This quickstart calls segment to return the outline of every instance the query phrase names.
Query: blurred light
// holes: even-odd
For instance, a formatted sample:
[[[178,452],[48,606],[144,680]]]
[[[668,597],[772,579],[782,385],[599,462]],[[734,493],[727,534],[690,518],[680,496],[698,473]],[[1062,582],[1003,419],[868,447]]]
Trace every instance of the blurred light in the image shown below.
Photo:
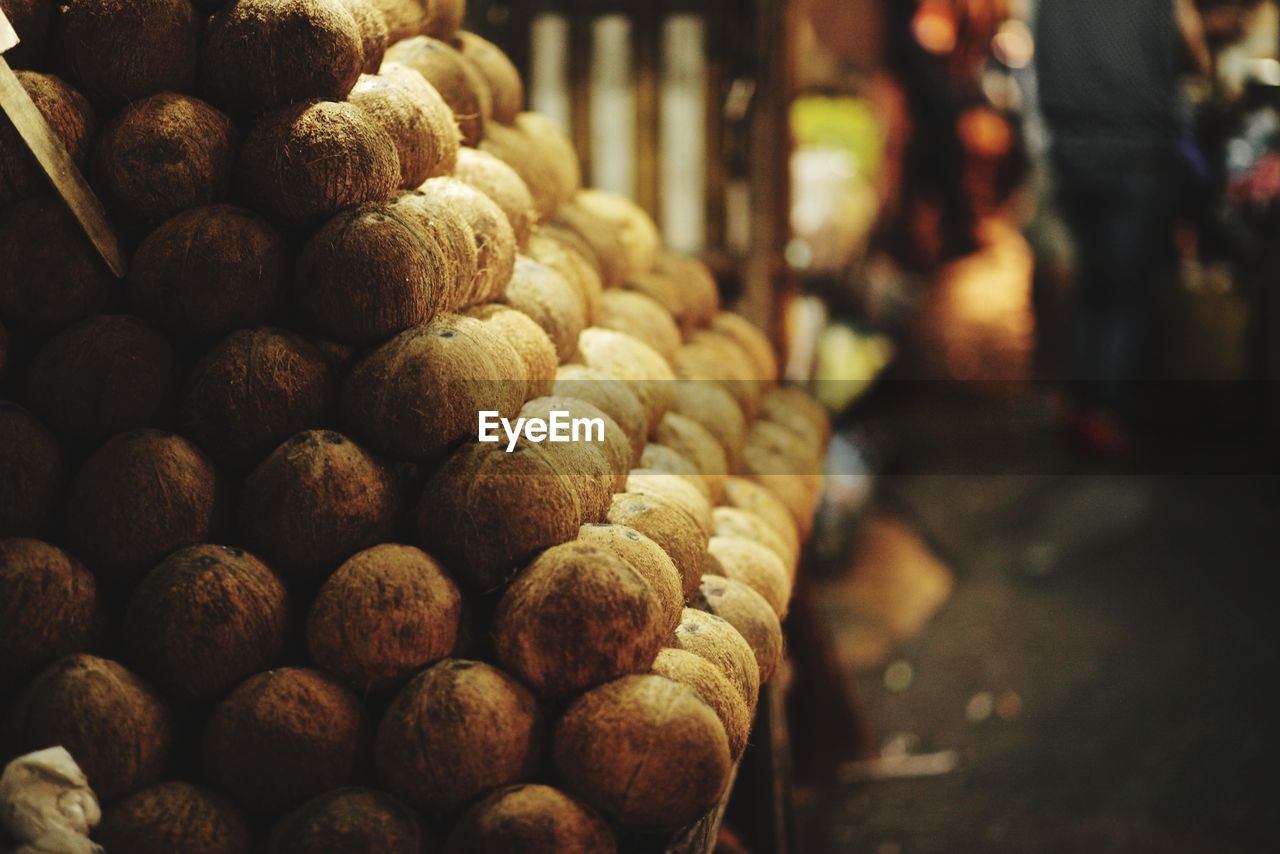
[[[997,705],[992,693],[984,691],[972,696],[966,705],[965,716],[970,723],[980,723],[988,719],[994,712]]]
[[[955,49],[957,41],[957,30],[955,21],[949,9],[934,2],[924,2],[912,20],[912,31],[917,41],[925,50],[935,54],[948,54]]]
[[[1018,69],[1027,67],[1033,59],[1035,50],[1033,36],[1031,30],[1025,22],[1020,20],[1009,20],[1002,24],[993,38],[992,48],[995,58],[1009,68]]]
[[[808,242],[800,238],[795,238],[787,243],[785,250],[785,257],[791,268],[800,271],[809,269],[813,260],[812,250]]]
[[[886,669],[884,677],[885,687],[892,692],[901,693],[909,689],[914,681],[914,671],[912,666],[908,661],[898,660],[889,665]]]
[[[1023,705],[1021,697],[1015,691],[1009,690],[1002,693],[995,707],[996,713],[1001,720],[1008,721],[1015,720],[1021,716]]]
[[[1272,58],[1259,58],[1249,61],[1251,76],[1258,82],[1268,86],[1280,86],[1280,61]]]
[[[979,156],[994,158],[1004,156],[1013,148],[1013,133],[1008,121],[1001,115],[990,109],[983,107],[976,107],[965,111],[958,121],[958,133],[963,143],[968,150]]]
[[[1022,91],[1013,76],[1005,71],[992,68],[983,73],[981,80],[981,86],[983,93],[991,104],[999,110],[1013,112],[1020,111],[1022,104]]]

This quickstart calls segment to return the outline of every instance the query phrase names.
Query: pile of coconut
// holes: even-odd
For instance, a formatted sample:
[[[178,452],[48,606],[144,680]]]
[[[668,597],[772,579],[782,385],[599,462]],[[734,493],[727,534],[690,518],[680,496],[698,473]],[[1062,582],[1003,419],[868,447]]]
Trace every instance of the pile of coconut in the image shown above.
[[[21,36],[19,79],[97,190],[132,257],[124,282],[111,277],[4,118],[0,122],[0,761],[55,744],[68,749],[104,807],[95,838],[111,852],[605,850],[653,845],[697,820],[721,798],[748,739],[760,689],[783,659],[782,622],[818,498],[828,419],[805,394],[779,385],[774,350],[761,330],[720,306],[715,280],[701,262],[664,252],[650,217],[623,197],[582,188],[576,152],[560,128],[525,109],[520,75],[498,47],[461,29],[458,0],[3,0]],[[564,412],[602,427],[594,442],[476,441],[480,410],[514,421]]]

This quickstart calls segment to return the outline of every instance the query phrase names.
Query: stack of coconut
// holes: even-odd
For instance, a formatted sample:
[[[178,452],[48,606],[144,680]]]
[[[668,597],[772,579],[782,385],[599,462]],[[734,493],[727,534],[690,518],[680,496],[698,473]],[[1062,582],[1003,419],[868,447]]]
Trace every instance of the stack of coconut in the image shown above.
[[[407,851],[605,850],[689,825],[720,798],[747,740],[758,693],[782,658],[781,621],[815,505],[827,419],[804,394],[780,387],[770,342],[740,316],[720,311],[716,286],[703,264],[662,252],[653,222],[624,198],[581,188],[576,155],[564,133],[524,108],[520,76],[498,48],[459,29],[460,4],[440,0],[117,0],[0,0],[22,35],[20,80],[97,188],[133,255],[127,281],[112,279],[6,123],[0,124],[0,393],[0,486],[0,743],[4,758],[55,744],[68,748],[106,807],[98,839],[115,852]],[[516,420],[566,412],[604,424],[603,442],[477,442],[479,410]]]

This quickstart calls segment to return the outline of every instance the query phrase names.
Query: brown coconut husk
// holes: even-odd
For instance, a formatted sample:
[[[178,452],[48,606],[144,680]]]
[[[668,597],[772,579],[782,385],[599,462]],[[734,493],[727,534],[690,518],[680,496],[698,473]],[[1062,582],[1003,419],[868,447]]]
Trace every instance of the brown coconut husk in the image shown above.
[[[536,770],[540,758],[541,724],[535,698],[514,679],[486,663],[449,658],[420,673],[396,696],[377,730],[376,759],[379,781],[412,807],[438,815],[451,812],[487,791],[525,779]]]
[[[466,13],[466,0],[432,0],[430,4],[430,12],[423,31],[426,35],[452,43],[460,30]]]
[[[634,675],[610,682],[583,695],[570,706],[556,729],[553,748],[554,765],[568,789],[626,828],[649,832],[670,832],[694,822],[716,802],[728,784],[732,763],[726,734],[714,710],[689,687],[657,675]]]
[[[730,623],[710,613],[686,607],[671,646],[691,652],[713,663],[739,691],[753,714],[760,694],[760,669],[750,645]]]
[[[85,463],[70,484],[65,508],[64,529],[68,547],[89,564],[102,579],[123,580],[133,579],[174,550],[195,543],[215,540],[224,528],[227,505],[227,494],[211,463],[194,445],[173,433],[143,429],[117,435],[104,444]]]
[[[61,452],[54,436],[33,414],[12,403],[0,401],[0,538],[20,536],[39,536],[45,532],[63,473]]]
[[[578,250],[544,231],[540,231],[529,240],[527,253],[532,259],[557,271],[574,286],[583,303],[585,320],[588,325],[594,325],[602,310],[603,285],[598,272],[592,263]]]
[[[416,71],[439,92],[452,111],[462,136],[463,145],[477,147],[485,136],[491,110],[491,97],[487,83],[476,68],[456,50],[444,41],[424,35],[419,35],[394,43],[387,51],[384,62],[398,62]]]
[[[780,536],[785,544],[788,553],[798,556],[800,553],[801,541],[796,524],[789,510],[770,490],[760,484],[744,478],[735,476],[726,480],[723,501],[725,506],[747,511],[764,520],[774,532]]]
[[[36,669],[58,658],[83,650],[92,641],[98,612],[97,586],[93,576],[81,562],[61,549],[39,540],[14,537],[0,539],[0,589],[5,593],[0,599],[0,647],[6,651],[0,658],[0,693],[15,688]]]
[[[641,469],[634,469],[629,473],[626,483],[626,491],[637,494],[652,496],[665,500],[677,507],[694,522],[706,536],[710,536],[712,529],[712,505],[706,496],[684,478],[664,472]]]
[[[556,377],[558,359],[554,344],[544,330],[524,313],[509,307],[497,304],[489,304],[469,308],[466,314],[491,325],[495,332],[512,346],[519,356],[528,378],[528,385],[525,395],[526,401],[550,394]]]
[[[59,434],[77,439],[98,440],[126,430],[146,426],[154,420],[168,392],[173,372],[173,355],[165,337],[136,318],[120,315],[99,315],[74,325],[52,338],[35,354],[25,377],[25,396],[34,411]]]
[[[55,52],[60,75],[78,87],[104,113],[159,92],[186,92],[194,88],[201,21],[189,0],[71,0],[62,6],[55,33]]]
[[[293,226],[307,226],[352,205],[390,200],[401,177],[395,144],[391,137],[361,109],[353,104],[313,101],[290,105],[262,117],[247,133],[235,171],[236,193],[252,208]]]
[[[240,549],[210,544],[202,544],[175,551],[150,572],[132,592],[122,624],[124,642],[139,670],[152,679],[166,695],[182,701],[210,698],[221,694],[245,678],[278,663],[284,646],[289,610],[284,584],[261,561]]]
[[[747,421],[732,394],[719,383],[709,380],[677,380],[672,386],[671,411],[698,422],[713,436],[723,451],[730,470],[734,470],[747,442]]]
[[[682,336],[690,334],[694,331],[691,321],[687,315],[686,296],[682,283],[673,277],[656,270],[630,275],[622,285],[626,291],[644,295],[658,304],[671,318],[677,325]]]
[[[276,308],[288,277],[291,255],[283,238],[267,220],[246,209],[230,205],[215,205],[188,210],[163,223],[145,238],[133,256],[127,285],[130,303],[138,313],[177,337],[209,337],[265,323]]]
[[[197,364],[190,375],[180,408],[180,420],[184,433],[219,462],[239,471],[258,462],[285,439],[300,431],[320,426],[335,403],[336,393],[333,371],[323,354],[299,335],[279,329],[263,327],[236,331],[217,344]]]
[[[238,810],[222,796],[204,787],[182,782],[164,782],[140,790],[105,810],[102,821],[94,834],[95,839],[108,851],[127,851],[133,854],[170,854],[181,851],[185,854],[250,854],[251,834],[247,823]]]
[[[614,496],[607,518],[609,523],[633,528],[656,542],[667,554],[680,572],[682,593],[686,598],[696,590],[702,573],[702,560],[707,538],[694,520],[677,506],[662,498],[632,493],[623,493]]]
[[[88,153],[96,122],[91,106],[85,97],[56,76],[32,71],[17,71],[16,76],[54,134],[61,142],[77,166],[83,167]],[[7,117],[0,117],[0,208],[48,191],[49,183],[43,171]],[[15,52],[26,45],[22,41],[12,52],[4,54],[10,62]],[[20,4],[18,8],[36,9],[37,4]],[[6,10],[11,4],[11,0],[6,0]]]
[[[466,444],[451,456],[426,486],[417,513],[418,542],[428,551],[440,557],[457,580],[475,589],[490,590],[503,584],[540,551],[574,539],[580,526],[588,520],[580,485],[543,446],[521,440],[509,454],[505,445]]]
[[[788,571],[788,579],[793,581],[798,560],[798,552],[792,548],[784,536],[762,517],[753,512],[734,507],[716,507],[713,512],[714,535],[720,537],[737,537],[753,541],[767,548],[779,558]]]
[[[307,646],[313,660],[363,694],[392,685],[450,654],[456,644],[461,611],[461,596],[456,585],[433,558],[413,546],[384,544],[362,551],[348,559],[322,586],[309,612],[306,629]]]
[[[765,598],[781,620],[786,618],[791,593],[790,572],[781,558],[767,547],[756,541],[742,537],[715,535],[708,542],[708,552],[715,560],[719,568],[718,574],[745,583]]]
[[[517,116],[524,108],[524,84],[517,69],[508,56],[493,43],[471,32],[459,31],[453,37],[453,44],[467,60],[471,62],[487,84],[491,95],[493,120],[508,125],[515,123]],[[441,5],[463,5],[457,0],[449,4],[442,1]]]
[[[493,155],[474,148],[463,147],[459,150],[454,176],[490,197],[503,211],[512,227],[518,248],[524,249],[529,245],[535,222],[534,202],[528,188],[515,170]]]
[[[230,177],[238,144],[238,132],[228,116],[205,102],[190,96],[165,92],[129,104],[105,127],[95,149],[93,174],[95,183],[105,202],[122,216],[149,226],[160,222],[184,210],[225,200],[229,191]]]
[[[381,66],[390,41],[390,35],[386,18],[372,0],[341,0],[344,6],[356,22],[361,38],[362,71],[366,74],[377,74]]]
[[[680,331],[669,312],[651,298],[641,293],[613,289],[603,293],[601,310],[596,326],[626,333],[647,344],[669,362],[673,359],[682,342]]]
[[[460,277],[474,274],[475,249],[469,231],[460,217],[432,222],[420,210],[409,204],[369,204],[339,212],[325,223],[304,246],[296,269],[294,296],[301,314],[322,336],[355,345],[377,342],[406,329],[430,322],[435,316],[457,304]]]
[[[754,420],[765,385],[756,375],[746,351],[727,337],[707,331],[700,331],[693,334],[677,353],[673,365],[675,375],[682,379],[703,382],[717,382],[731,394],[748,421]]]
[[[631,465],[636,465],[643,450],[647,433],[648,415],[643,405],[630,384],[602,370],[581,365],[561,365],[556,371],[556,380],[551,393],[556,396],[582,400],[595,406],[609,415],[619,426],[630,442],[632,451]]]
[[[682,649],[666,648],[659,652],[651,668],[653,673],[693,689],[702,700],[714,710],[725,730],[731,757],[735,759],[741,755],[746,746],[751,727],[751,713],[739,691],[716,666],[697,655]]]
[[[317,99],[340,101],[354,88],[365,62],[363,33],[343,0],[234,0],[213,14],[204,31],[201,53],[202,88],[210,100],[231,112],[245,115],[260,114],[291,103]]]
[[[512,582],[498,605],[493,624],[496,651],[501,664],[541,696],[571,696],[619,676],[648,670],[666,637],[665,622],[657,595],[640,571],[608,549],[578,540],[548,549]]]
[[[246,479],[240,501],[240,532],[247,546],[280,572],[314,577],[325,575],[354,553],[388,539],[394,530],[400,505],[395,480],[390,471],[361,447],[337,432],[325,430],[300,432],[283,443]]]
[[[53,332],[83,318],[104,311],[118,285],[60,196],[40,195],[0,209],[0,256],[5,260],[0,266],[0,314],[15,326],[37,335]]]
[[[541,326],[555,343],[559,359],[564,362],[571,357],[577,348],[579,337],[585,326],[585,312],[578,294],[566,278],[552,268],[539,263],[523,255],[518,255],[516,260],[512,276],[502,297],[502,302],[525,313]]]
[[[628,278],[627,260],[617,224],[603,219],[589,212],[575,200],[571,200],[554,209],[548,228],[551,234],[558,240],[574,247],[588,259],[598,271],[605,289],[621,287]],[[554,184],[548,175],[547,194],[554,194]]]
[[[430,177],[452,174],[456,165],[460,136],[451,111],[441,96],[420,74],[400,63],[388,62],[383,64],[379,73],[362,75],[346,100],[362,109],[374,123],[386,131],[396,145],[400,168],[399,188],[415,189]]]
[[[759,668],[760,683],[764,684],[771,678],[782,658],[784,644],[781,624],[774,610],[760,594],[742,582],[715,575],[704,575],[698,592],[689,607],[709,612],[731,624],[750,645]]]
[[[550,168],[555,181],[555,197],[557,205],[572,201],[582,186],[581,169],[577,152],[567,133],[557,122],[541,114],[532,112],[522,112],[515,118],[515,127],[540,154],[543,160]]]
[[[46,62],[46,54],[58,5],[54,0],[5,0],[3,5],[5,14],[19,39],[19,43],[5,54],[5,60],[14,69],[43,68]]]
[[[607,511],[613,493],[623,489],[629,471],[632,452],[629,440],[618,424],[606,413],[588,402],[573,397],[543,396],[529,401],[521,409],[520,416],[527,419],[538,418],[550,421],[552,412],[568,412],[567,419],[597,419],[603,426],[603,439],[598,441],[593,434],[589,442],[584,435],[581,440],[561,444],[551,443],[546,446],[549,453],[560,458],[564,467],[576,475],[585,476],[601,483],[603,492],[591,487],[590,497],[584,497],[584,505],[592,522],[601,520]]]
[[[632,277],[649,271],[654,266],[661,244],[657,228],[646,212],[626,197],[602,190],[584,189],[575,194],[571,204],[566,204],[555,220],[575,230],[595,248],[600,243],[596,253],[607,286],[616,286]]]
[[[748,355],[757,377],[768,385],[776,382],[780,373],[775,351],[772,343],[763,331],[744,317],[736,313],[724,311],[717,313],[710,323],[711,330],[726,336],[739,345]]]
[[[619,379],[627,381],[645,406],[649,425],[656,425],[671,406],[674,378],[671,368],[660,354],[644,343],[626,333],[592,327],[584,330],[578,338],[577,358],[585,365],[603,370]]]
[[[492,302],[501,298],[512,277],[516,256],[516,245],[514,233],[507,218],[498,205],[480,191],[450,176],[428,180],[416,192],[430,199],[432,204],[451,208],[462,214],[471,227],[477,245],[477,261],[476,270],[460,306]]]
[[[256,814],[278,813],[320,793],[350,783],[359,771],[368,739],[364,713],[357,697],[333,678],[315,669],[287,667],[260,673],[244,681],[214,708],[205,725],[201,748],[204,777],[246,811]]]
[[[703,482],[713,504],[720,501],[729,470],[729,463],[723,448],[712,433],[692,418],[669,411],[651,432],[652,438],[657,442],[669,447],[693,463],[703,478]]]
[[[264,854],[327,854],[331,852],[378,852],[416,854],[433,850],[428,833],[412,810],[387,793],[373,789],[352,787],[340,789],[317,796],[281,819],[272,830],[265,845]]]
[[[708,266],[700,260],[669,252],[661,252],[656,261],[653,271],[663,274],[679,283],[683,296],[683,309],[682,319],[687,325],[686,332],[709,325],[720,309],[719,289],[714,276]]]
[[[807,536],[812,524],[812,518],[821,495],[822,458],[805,445],[797,435],[783,426],[767,421],[757,421],[752,426],[743,455],[742,470],[744,474],[771,489],[788,507],[796,521],[802,537]]]
[[[173,738],[171,714],[161,699],[143,680],[117,662],[81,653],[58,659],[44,668],[24,690],[10,708],[6,724],[6,755],[18,755],[57,744],[68,750],[90,781],[96,796],[105,803],[158,780],[166,769]]]
[[[706,479],[689,460],[674,450],[664,445],[651,441],[646,444],[638,468],[680,476],[696,488],[709,502],[711,499],[711,491]]]
[[[471,222],[491,213],[481,204],[482,211],[478,214],[475,210],[462,210],[455,200],[444,194],[417,189],[399,195],[395,201],[395,206],[412,214],[420,232],[429,245],[437,246],[444,255],[452,260],[456,273],[446,289],[446,310],[456,310],[471,303],[477,282],[483,281],[480,271],[481,235],[477,234]]]
[[[759,415],[762,420],[773,422],[787,428],[800,437],[805,448],[811,453],[820,457],[824,455],[831,432],[830,416],[824,406],[806,392],[794,386],[773,388],[762,400]]]
[[[549,160],[545,149],[537,146],[523,133],[516,128],[492,122],[485,130],[482,140],[476,143],[477,147],[506,163],[518,174],[529,190],[533,199],[536,221],[540,224],[550,222],[555,215],[560,202],[561,184],[557,173],[564,168]]]
[[[518,353],[487,324],[476,319],[446,313],[426,325],[409,329],[387,342],[361,361],[349,374],[342,395],[343,420],[353,432],[389,456],[421,462],[432,461],[463,440],[477,434],[477,413],[482,410],[498,411],[502,417],[514,418],[522,405],[529,381]]]
[[[387,25],[389,46],[423,33],[430,16],[432,0],[368,0],[371,4],[381,12]]]
[[[607,823],[584,803],[555,788],[540,784],[516,784],[491,793],[469,809],[459,820],[444,847],[445,854],[508,854],[513,851],[532,852],[564,852],[568,854],[614,854],[617,849],[616,841]]]
[[[684,602],[681,574],[671,559],[656,542],[633,528],[614,524],[589,523],[580,527],[577,542],[605,549],[628,563],[642,575],[654,591],[662,614],[663,636],[667,637],[679,624]]]

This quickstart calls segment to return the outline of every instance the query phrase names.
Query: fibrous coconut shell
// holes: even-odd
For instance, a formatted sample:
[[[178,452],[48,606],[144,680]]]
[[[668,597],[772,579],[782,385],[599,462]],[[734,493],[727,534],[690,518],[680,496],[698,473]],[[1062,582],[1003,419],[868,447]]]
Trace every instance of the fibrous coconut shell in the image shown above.
[[[720,308],[719,288],[709,267],[700,260],[669,252],[663,252],[658,255],[653,271],[662,274],[678,283],[682,294],[682,310],[679,320],[686,334],[696,328],[704,327],[710,324]]]
[[[528,400],[550,394],[556,375],[558,362],[554,343],[542,328],[524,313],[510,307],[498,304],[486,304],[469,309],[466,314],[488,324],[513,347],[519,356],[528,377],[528,387],[524,397]]]
[[[465,58],[471,62],[487,83],[491,96],[492,116],[495,121],[505,124],[512,124],[524,107],[524,86],[518,70],[505,53],[491,42],[473,33],[462,31],[454,34],[453,43]],[[462,6],[460,0],[453,0],[454,5]]]
[[[343,4],[356,22],[361,38],[362,71],[367,74],[374,74],[378,72],[382,64],[385,53],[390,41],[390,34],[385,16],[371,0],[342,0]]]
[[[0,658],[0,692],[15,687],[35,669],[53,660],[85,649],[93,638],[98,611],[97,586],[93,576],[80,561],[57,547],[39,540],[19,538],[0,539],[0,637],[0,647],[6,652]]]
[[[716,665],[741,693],[749,709],[755,710],[759,692],[761,671],[752,648],[734,626],[714,614],[687,607],[670,646],[694,653]]]
[[[684,603],[681,574],[669,556],[656,542],[633,528],[614,524],[589,523],[581,527],[578,536],[578,542],[602,548],[627,562],[643,576],[655,593],[663,616],[664,640],[673,632],[681,620]]]
[[[445,854],[507,854],[518,851],[530,854],[613,854],[617,850],[614,836],[607,823],[593,810],[580,801],[559,790],[543,784],[518,784],[494,791],[469,809],[459,820],[445,845]]]
[[[396,62],[386,62],[378,73],[362,75],[346,100],[364,110],[373,122],[386,131],[396,145],[400,168],[399,188],[410,189],[417,187],[429,178],[452,173],[456,165],[460,136],[451,111],[435,88],[413,69]]]
[[[626,491],[633,493],[655,497],[666,501],[676,507],[698,526],[705,536],[709,537],[713,528],[711,503],[698,489],[682,477],[661,472],[635,469],[629,473],[626,483]]]
[[[385,852],[389,854],[424,854],[435,849],[429,843],[430,837],[413,811],[387,793],[373,789],[352,787],[340,789],[317,796],[281,819],[272,830],[265,846],[264,854],[328,854],[332,852]]]
[[[709,612],[731,624],[750,645],[759,668],[759,682],[764,685],[771,677],[782,659],[784,643],[781,624],[774,610],[760,594],[742,582],[715,575],[703,575],[698,593],[690,603],[690,607]]]
[[[563,167],[549,160],[546,149],[534,145],[526,135],[514,127],[492,122],[485,130],[483,137],[475,145],[506,163],[518,174],[529,190],[533,200],[536,219],[539,224],[550,222],[555,215],[561,200],[561,178],[558,173]]]
[[[511,278],[502,296],[502,302],[525,313],[541,326],[555,343],[559,360],[566,361],[575,353],[579,337],[585,326],[585,309],[578,293],[565,277],[554,269],[539,263],[524,255],[518,255]]]
[[[742,410],[731,393],[719,383],[711,380],[679,380],[672,384],[672,411],[696,421],[714,436],[725,453],[731,471],[735,468],[746,442],[748,425]]]
[[[782,539],[789,554],[799,557],[801,540],[794,520],[789,510],[770,490],[753,481],[740,477],[732,477],[726,480],[723,501],[726,506],[750,512],[766,522]]]
[[[702,557],[708,539],[696,522],[685,512],[665,499],[649,495],[623,493],[614,496],[607,518],[608,522],[633,528],[653,540],[667,553],[681,574],[683,595],[687,597],[697,588],[702,572]]]
[[[656,425],[671,406],[674,382],[671,368],[661,355],[644,343],[625,333],[592,327],[584,330],[578,340],[577,358],[585,365],[603,370],[619,379],[627,381],[645,406],[650,426]]]
[[[417,193],[428,198],[434,206],[447,206],[462,214],[470,226],[475,238],[477,249],[477,261],[475,274],[458,305],[469,305],[491,302],[501,298],[512,277],[516,256],[515,236],[508,220],[500,207],[486,195],[466,183],[451,177],[429,179],[418,188]]]
[[[779,369],[774,348],[767,335],[758,327],[739,314],[725,311],[717,313],[710,323],[711,330],[731,338],[736,343],[748,354],[756,376],[766,384],[777,382]]]
[[[736,759],[745,749],[751,726],[751,713],[739,691],[716,666],[697,655],[682,649],[666,648],[659,652],[652,666],[653,673],[693,689],[702,700],[714,710],[725,730],[731,756]]]
[[[491,98],[487,83],[479,71],[456,50],[444,41],[424,35],[417,35],[394,43],[387,51],[384,62],[397,62],[415,70],[438,91],[453,112],[465,145],[476,147],[484,137],[491,110]]]
[[[541,419],[548,422],[548,432],[558,429],[570,438],[567,442],[548,441],[547,450],[575,478],[589,478],[600,486],[583,485],[584,503],[590,521],[601,521],[607,511],[612,494],[625,486],[632,454],[630,442],[621,428],[608,414],[591,404],[576,398],[547,396],[530,400],[521,408],[520,416],[530,420]],[[552,421],[553,417],[563,427],[556,428]]]
[[[513,230],[518,247],[522,249],[529,245],[535,222],[534,203],[528,188],[515,170],[493,155],[474,148],[463,147],[459,150],[454,177],[481,191],[492,199],[503,210]]]
[[[681,334],[669,312],[651,298],[641,293],[616,289],[603,292],[600,313],[595,325],[599,327],[626,333],[648,345],[670,363],[681,344]]]
[[[651,441],[646,444],[638,468],[669,474],[677,475],[683,478],[700,491],[707,500],[711,501],[711,492],[707,480],[689,460],[674,450],[664,445]]]
[[[576,149],[562,126],[555,121],[539,113],[533,112],[522,112],[515,118],[515,127],[535,150],[540,152],[543,162],[549,166],[555,182],[555,198],[557,206],[572,201],[582,186],[580,163]]]
[[[711,536],[707,551],[715,559],[720,570],[719,575],[743,582],[762,595],[770,604],[781,619],[785,618],[791,593],[790,572],[779,556],[767,547],[754,540],[736,536]]]
[[[788,572],[788,579],[794,579],[799,554],[792,549],[784,535],[780,533],[762,517],[753,512],[735,507],[716,507],[713,512],[714,535],[720,537],[737,537],[753,541],[767,548],[779,558]]]
[[[47,428],[32,414],[15,404],[0,401],[0,537],[41,535],[45,531],[63,473],[61,453],[57,441]]]
[[[631,384],[602,370],[581,365],[561,365],[556,372],[556,380],[551,393],[556,396],[582,400],[595,406],[609,415],[620,427],[631,443],[633,465],[639,461],[639,456],[643,451],[648,430],[648,414]]]
[[[588,325],[594,325],[601,314],[604,291],[599,273],[589,259],[571,245],[558,239],[547,231],[541,230],[529,240],[527,253],[532,259],[559,272],[577,291],[583,303],[585,320]]]
[[[226,799],[209,789],[186,782],[164,782],[138,791],[107,809],[94,836],[107,851],[126,851],[134,854],[250,854],[251,836],[248,824],[236,808]]]
[[[729,471],[728,458],[723,448],[713,434],[695,420],[675,412],[668,412],[651,432],[652,439],[671,448],[694,464],[702,476],[712,502],[718,502],[723,492],[723,487]]]
[[[31,71],[17,71],[16,76],[55,136],[60,140],[76,166],[83,167],[88,154],[96,120],[88,100],[57,76]],[[45,174],[7,117],[0,117],[0,208],[30,197],[48,192],[49,184]],[[37,3],[19,2],[19,8],[25,7],[35,14],[40,6],[50,11],[54,4],[41,1]],[[4,55],[7,61],[14,62],[14,55],[26,46],[25,38],[16,49]],[[6,10],[11,4],[11,0],[6,0]]]

